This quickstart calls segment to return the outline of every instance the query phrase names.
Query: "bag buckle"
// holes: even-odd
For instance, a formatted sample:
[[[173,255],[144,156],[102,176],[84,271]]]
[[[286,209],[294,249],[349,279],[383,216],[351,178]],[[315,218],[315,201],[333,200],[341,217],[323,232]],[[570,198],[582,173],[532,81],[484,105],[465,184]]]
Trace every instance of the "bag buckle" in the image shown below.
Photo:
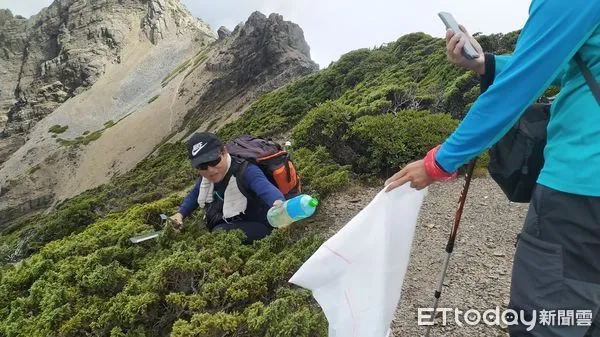
[[[236,221],[241,220],[243,219],[240,213],[237,215],[229,218],[225,218],[224,215],[222,218],[225,223],[230,224]]]

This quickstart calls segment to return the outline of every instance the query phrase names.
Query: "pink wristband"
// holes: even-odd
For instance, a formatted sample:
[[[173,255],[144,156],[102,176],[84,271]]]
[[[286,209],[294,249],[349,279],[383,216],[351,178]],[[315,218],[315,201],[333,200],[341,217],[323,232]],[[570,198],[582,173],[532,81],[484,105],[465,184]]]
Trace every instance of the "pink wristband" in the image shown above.
[[[456,172],[452,173],[448,173],[439,167],[435,160],[435,156],[441,145],[439,145],[434,148],[430,150],[427,154],[424,159],[424,163],[427,174],[433,179],[437,181],[447,181],[452,179],[458,176]]]

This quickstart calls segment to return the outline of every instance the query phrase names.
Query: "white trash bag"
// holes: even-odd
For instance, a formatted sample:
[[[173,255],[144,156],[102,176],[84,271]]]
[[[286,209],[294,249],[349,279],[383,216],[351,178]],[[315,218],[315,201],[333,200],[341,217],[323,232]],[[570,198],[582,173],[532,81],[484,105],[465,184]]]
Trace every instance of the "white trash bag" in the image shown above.
[[[329,337],[384,337],[389,335],[389,329],[400,298],[403,281],[409,260],[413,237],[419,212],[428,189],[418,191],[409,187],[408,183],[389,192],[380,191],[372,201],[337,233],[323,244],[300,268],[292,277],[289,282],[310,290],[324,312],[329,324]]]

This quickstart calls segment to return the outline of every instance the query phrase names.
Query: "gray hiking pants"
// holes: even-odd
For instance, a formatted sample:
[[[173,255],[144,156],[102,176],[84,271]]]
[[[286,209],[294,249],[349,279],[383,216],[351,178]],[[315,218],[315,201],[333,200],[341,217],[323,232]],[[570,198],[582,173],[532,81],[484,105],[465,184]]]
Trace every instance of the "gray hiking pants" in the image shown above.
[[[514,310],[520,315],[522,310],[526,321],[536,320],[535,328],[526,331],[532,324],[509,325],[510,337],[600,337],[600,197],[588,197],[560,192],[541,185],[537,185],[532,198],[522,231],[519,235],[514,259],[509,308]]]

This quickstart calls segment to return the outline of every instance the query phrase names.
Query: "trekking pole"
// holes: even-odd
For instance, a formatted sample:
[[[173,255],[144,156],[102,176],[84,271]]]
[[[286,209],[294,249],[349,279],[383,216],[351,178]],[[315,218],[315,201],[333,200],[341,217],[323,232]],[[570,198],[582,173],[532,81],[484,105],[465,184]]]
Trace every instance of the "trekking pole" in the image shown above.
[[[475,158],[468,165],[464,183],[459,200],[459,206],[455,214],[453,227],[452,228],[450,234],[445,250],[445,257],[438,285],[434,295],[433,314],[433,321],[435,321],[436,312],[439,300],[441,296],[442,289],[447,270],[448,265],[451,254],[452,254],[459,225],[471,180],[477,158]],[[425,337],[429,336],[431,328],[433,324],[427,326]]]
[[[130,241],[134,243],[139,243],[148,240],[156,238],[161,234],[162,234],[164,230],[162,228],[161,230],[134,237],[130,238]],[[174,222],[174,221],[164,214],[160,214],[161,222],[161,227],[165,227],[167,221],[175,223]]]

